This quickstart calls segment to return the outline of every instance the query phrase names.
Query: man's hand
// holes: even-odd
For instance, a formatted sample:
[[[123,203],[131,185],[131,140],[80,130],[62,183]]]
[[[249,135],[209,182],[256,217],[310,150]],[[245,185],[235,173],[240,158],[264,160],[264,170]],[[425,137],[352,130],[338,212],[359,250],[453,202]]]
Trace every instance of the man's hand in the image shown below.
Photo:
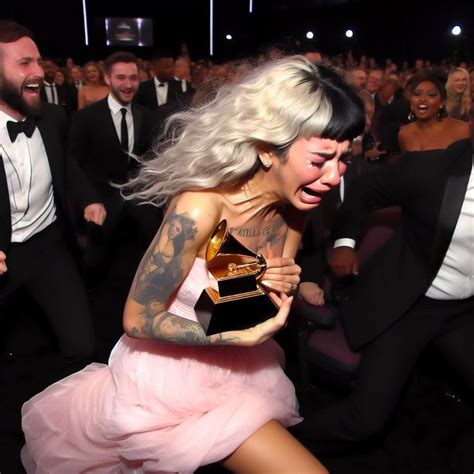
[[[106,209],[102,203],[94,203],[87,206],[84,210],[84,219],[88,222],[92,222],[100,226],[103,224],[106,218]]]
[[[5,253],[2,251],[0,251],[0,276],[7,272],[6,257]]]
[[[306,303],[310,305],[317,306],[321,306],[325,304],[324,295],[324,291],[317,283],[307,281],[300,283],[299,288],[299,295],[302,300]]]
[[[354,275],[358,275],[359,271],[359,262],[358,257],[354,249],[350,247],[344,246],[332,248],[329,258],[329,266],[334,275],[340,278]]]

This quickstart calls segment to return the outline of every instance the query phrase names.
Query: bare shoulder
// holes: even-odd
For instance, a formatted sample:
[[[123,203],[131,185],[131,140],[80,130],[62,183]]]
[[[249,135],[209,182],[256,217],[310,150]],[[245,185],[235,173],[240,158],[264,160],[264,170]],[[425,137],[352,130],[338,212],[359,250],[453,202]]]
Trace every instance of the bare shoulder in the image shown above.
[[[407,151],[410,147],[410,143],[414,140],[415,134],[415,123],[411,123],[405,125],[400,128],[398,136],[399,145],[402,152]]]
[[[168,209],[165,215],[164,223],[177,216],[181,216],[180,218],[189,220],[196,229],[195,240],[195,245],[198,252],[206,244],[209,237],[220,219],[222,206],[219,197],[216,193],[207,191],[189,191],[181,194],[172,200]]]
[[[450,126],[446,128],[450,130],[450,135],[453,142],[459,140],[470,138],[470,128],[468,123],[463,121],[451,118],[445,118],[449,121],[448,124]]]

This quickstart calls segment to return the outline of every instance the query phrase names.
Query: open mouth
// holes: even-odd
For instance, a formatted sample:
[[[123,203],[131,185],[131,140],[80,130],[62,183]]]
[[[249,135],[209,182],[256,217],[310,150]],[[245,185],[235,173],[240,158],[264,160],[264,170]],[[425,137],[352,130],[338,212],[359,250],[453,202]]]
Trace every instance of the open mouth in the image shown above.
[[[26,84],[23,86],[23,90],[29,95],[34,96],[38,95],[40,90],[40,84],[36,82],[34,83],[30,83]]]
[[[424,104],[421,104],[417,106],[417,110],[421,111],[425,111],[428,110],[429,107],[428,106]]]
[[[312,190],[311,189],[307,187],[303,187],[301,191],[301,200],[306,203],[309,204],[316,204],[320,202],[322,198],[324,193],[319,192]]]

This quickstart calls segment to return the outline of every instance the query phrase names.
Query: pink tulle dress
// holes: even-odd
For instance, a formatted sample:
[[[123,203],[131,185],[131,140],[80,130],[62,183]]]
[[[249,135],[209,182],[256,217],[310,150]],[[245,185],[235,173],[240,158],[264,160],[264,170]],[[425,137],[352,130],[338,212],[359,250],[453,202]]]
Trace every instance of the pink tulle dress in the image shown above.
[[[197,346],[175,345],[131,338],[124,334],[112,351],[108,365],[94,364],[52,385],[25,403],[22,410],[22,423],[27,443],[22,451],[22,460],[28,474],[124,473],[193,472],[200,466],[221,460],[229,455],[253,433],[270,420],[278,420],[286,427],[300,422],[294,388],[282,369],[283,353],[273,339],[254,347],[224,346]],[[198,258],[170,305],[169,311],[185,318],[197,320],[193,307],[203,288],[209,284],[206,261]]]

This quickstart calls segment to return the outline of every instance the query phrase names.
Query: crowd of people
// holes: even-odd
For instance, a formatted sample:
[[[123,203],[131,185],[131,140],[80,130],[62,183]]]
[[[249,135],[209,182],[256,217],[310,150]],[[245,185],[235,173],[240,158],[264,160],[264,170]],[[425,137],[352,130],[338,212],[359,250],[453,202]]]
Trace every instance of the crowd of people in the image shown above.
[[[362,442],[378,436],[390,419],[413,367],[429,343],[453,365],[467,388],[474,391],[474,285],[473,221],[474,185],[472,154],[474,118],[474,69],[468,63],[436,65],[420,59],[411,67],[387,59],[380,65],[366,55],[356,59],[350,54],[328,58],[317,50],[287,51],[275,45],[257,57],[214,64],[209,60],[192,60],[184,47],[179,58],[158,49],[148,60],[120,50],[83,66],[42,56],[29,30],[13,21],[0,21],[0,155],[0,190],[0,305],[5,305],[19,288],[25,289],[43,311],[57,343],[61,363],[54,368],[56,382],[23,404],[22,425],[26,442],[21,459],[27,472],[193,472],[203,465],[219,463],[232,472],[328,472],[319,459],[318,442]],[[348,396],[301,419],[294,387],[283,368],[283,352],[272,338],[287,325],[294,297],[314,306],[324,306],[326,294],[321,281],[328,275],[345,281],[340,305],[346,340],[361,357],[357,382]],[[206,261],[208,240],[223,219],[242,244],[267,260],[261,283],[278,309],[274,316],[249,328],[207,335],[194,308],[203,290],[212,285]],[[130,290],[114,296],[123,303],[122,311],[105,318],[125,329],[106,364],[94,362],[101,341],[91,311],[91,296],[108,286],[130,245],[138,253],[129,274]],[[401,227],[383,250],[361,269],[354,249],[371,210],[389,206],[401,207]],[[318,235],[309,237],[304,227],[319,213],[332,214]],[[320,262],[304,259],[316,246]],[[329,210],[330,195],[336,195],[336,205]]]

